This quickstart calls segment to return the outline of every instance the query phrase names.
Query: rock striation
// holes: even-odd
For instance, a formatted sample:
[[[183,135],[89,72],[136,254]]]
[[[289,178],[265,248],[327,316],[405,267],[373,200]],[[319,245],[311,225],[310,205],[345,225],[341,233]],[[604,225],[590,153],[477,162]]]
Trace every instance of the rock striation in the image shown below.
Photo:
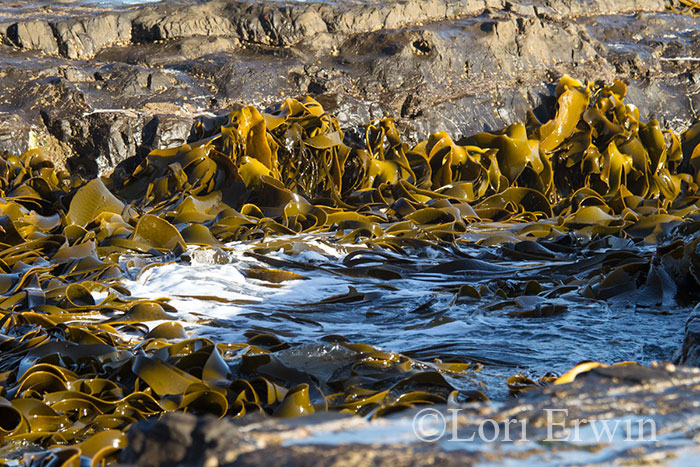
[[[700,106],[699,46],[700,28],[692,16],[670,12],[662,0],[599,1],[539,0],[532,2],[497,0],[421,0],[370,2],[253,2],[230,0],[213,0],[194,3],[174,1],[125,7],[87,7],[77,3],[14,2],[12,7],[0,7],[0,150],[22,151],[40,144],[51,147],[56,161],[88,176],[108,172],[126,159],[142,157],[153,148],[178,145],[187,138],[194,118],[225,113],[238,101],[264,107],[290,96],[311,95],[337,116],[349,135],[361,124],[379,117],[396,117],[400,128],[416,140],[443,129],[457,138],[523,120],[531,108],[540,119],[550,119],[554,104],[550,84],[565,73],[584,80],[626,81],[631,101],[639,102],[643,119],[657,118],[664,127],[686,128]]]

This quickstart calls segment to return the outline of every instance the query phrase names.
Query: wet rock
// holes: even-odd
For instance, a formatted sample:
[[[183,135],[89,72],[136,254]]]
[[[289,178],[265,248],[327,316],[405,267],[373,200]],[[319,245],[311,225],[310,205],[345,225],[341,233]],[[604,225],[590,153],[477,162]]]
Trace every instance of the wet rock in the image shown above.
[[[194,121],[193,117],[176,115],[156,115],[153,121],[154,131],[152,139],[148,133],[147,137],[149,149],[178,147],[186,143]]]
[[[698,367],[700,366],[700,310],[696,307],[688,318],[685,329],[683,343],[681,348],[676,358],[676,362],[683,365]]]
[[[52,125],[47,121],[52,129],[59,128],[57,132],[62,140],[64,140],[75,149],[76,155],[68,162],[71,169],[87,176],[92,176],[97,173],[103,173],[128,158],[136,155],[143,139],[142,131],[145,124],[138,114],[132,112],[116,111],[107,111],[87,114],[78,119],[71,118],[57,121]]]
[[[68,136],[64,130],[60,137],[75,149],[76,156],[69,161],[71,167],[82,172],[87,176],[106,172],[132,157],[142,158],[153,149],[177,146],[185,143],[194,119],[173,115],[158,115],[152,116],[126,111],[104,111],[86,115],[79,119],[62,120],[59,124],[63,128],[67,127]]]
[[[199,248],[183,255],[184,259],[188,262],[209,265],[220,265],[232,263],[231,257],[224,251],[218,248]]]
[[[571,16],[600,15],[641,11],[663,11],[666,7],[666,2],[663,0],[621,0],[613,3],[604,1],[596,0],[577,1],[575,0],[536,0],[534,4],[538,15],[544,15],[556,18]]]
[[[95,73],[95,78],[100,84],[101,90],[120,96],[126,106],[135,107],[143,96],[147,96],[154,90],[151,84],[153,79],[151,74],[156,73],[155,83],[158,88],[163,85],[173,85],[170,81],[162,77],[163,73],[159,71],[154,71],[142,67],[116,63],[118,64],[104,66]]]
[[[184,58],[189,59],[198,58],[207,55],[233,51],[240,43],[236,38],[192,37],[175,42],[175,48]]]
[[[193,4],[174,1],[124,8],[70,5],[49,10],[33,9],[20,0],[21,10],[5,11],[0,32],[4,42],[14,47],[0,47],[0,112],[19,115],[21,121],[71,147],[80,162],[72,165],[88,174],[111,170],[127,157],[141,156],[153,147],[182,139],[186,117],[170,131],[162,129],[173,121],[166,115],[224,114],[238,102],[266,108],[290,96],[311,95],[337,116],[345,131],[380,117],[397,117],[400,130],[416,141],[435,131],[447,130],[455,139],[523,120],[531,107],[542,122],[553,116],[552,83],[566,73],[583,80],[626,81],[630,101],[638,105],[643,119],[655,118],[675,130],[685,128],[700,106],[700,75],[692,58],[700,55],[700,29],[691,16],[667,14],[663,0],[602,1],[538,0],[534,2],[418,0],[365,3],[346,2],[324,3],[305,2],[254,4],[246,1],[216,0]]]
[[[437,429],[430,442],[421,441],[415,433],[423,406],[372,421],[359,417],[329,412],[291,419],[276,419],[257,414],[238,419],[222,420],[185,414],[168,414],[164,418],[137,423],[128,433],[129,445],[121,455],[120,462],[142,465],[317,465],[324,466],[347,465],[464,465],[478,462],[505,463],[509,461],[561,463],[572,458],[595,459],[602,463],[610,462],[640,464],[680,454],[682,448],[694,449],[700,409],[697,404],[697,392],[700,387],[700,370],[675,367],[669,363],[649,366],[636,365],[600,367],[578,375],[572,383],[530,390],[500,406],[482,403],[459,406],[430,406],[433,421],[443,420],[444,424],[425,425]],[[591,430],[601,430],[605,422],[618,441],[611,444],[604,434],[596,439]],[[577,425],[583,434],[583,441],[557,443],[550,440],[573,436]],[[627,432],[627,420],[634,421],[631,432]],[[505,423],[510,425],[508,435],[504,437]],[[640,425],[646,432],[633,431]]]
[[[14,154],[22,153],[28,149],[32,131],[31,125],[19,116],[10,114],[0,114],[0,152],[5,151]]]
[[[481,457],[468,451],[447,451],[439,452],[437,447],[430,449],[417,449],[413,447],[389,446],[370,446],[359,444],[346,444],[338,446],[324,446],[320,445],[296,446],[281,448],[276,447],[259,450],[239,457],[231,465],[236,467],[264,465],[271,466],[303,466],[307,465],[328,466],[349,466],[417,467],[426,465],[457,466],[471,465]]]
[[[285,440],[301,439],[317,433],[334,433],[346,429],[371,428],[371,424],[361,418],[334,413],[327,413],[287,420],[266,418],[254,415],[235,420],[217,420],[212,417],[196,417],[190,414],[172,413],[161,418],[138,423],[128,433],[129,445],[120,457],[120,463],[144,466],[175,465],[211,466],[222,465],[367,465],[387,465],[414,466],[438,463],[442,465],[462,465],[479,457],[465,452],[450,453],[441,451],[438,446],[392,446],[347,444],[342,446],[305,445],[284,447]]]
[[[170,413],[159,419],[153,419],[136,424],[128,433],[129,447],[121,455],[119,462],[142,466],[176,465],[189,466],[214,466],[232,461],[240,454],[254,449],[252,442],[235,426],[227,420],[219,420],[211,416],[198,418],[193,415],[184,413]]]
[[[583,27],[570,24],[564,27],[554,24],[544,24],[535,18],[517,18],[493,14],[475,18],[470,21],[443,22],[420,29],[385,31],[351,37],[339,48],[343,64],[352,67],[348,77],[357,84],[359,98],[383,103],[387,115],[399,115],[410,120],[414,130],[424,134],[445,129],[465,134],[484,130],[481,125],[496,128],[515,121],[529,109],[544,104],[537,93],[524,99],[514,97],[526,90],[539,85],[543,64],[549,67],[559,63],[575,74],[580,63],[596,63],[598,76],[611,75],[611,67],[598,58],[596,50],[603,46],[587,35]],[[442,122],[459,121],[463,124],[453,129],[431,123],[436,102],[442,107],[452,107],[459,114],[449,118],[442,118]],[[456,44],[453,36],[474,38],[469,47]],[[486,101],[487,105],[469,105],[473,99]],[[496,93],[511,101],[506,106]],[[511,113],[505,118],[500,107]],[[372,80],[364,80],[361,76],[373,76]],[[470,115],[472,109],[477,109],[478,115]],[[496,75],[499,83],[493,86]],[[478,120],[480,128],[472,124]],[[548,94],[545,88],[540,93]]]

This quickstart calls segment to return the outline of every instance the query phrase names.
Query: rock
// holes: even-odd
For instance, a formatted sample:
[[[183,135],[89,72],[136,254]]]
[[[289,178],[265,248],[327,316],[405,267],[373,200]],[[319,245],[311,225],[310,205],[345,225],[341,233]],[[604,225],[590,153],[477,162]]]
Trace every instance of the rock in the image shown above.
[[[428,465],[437,465],[449,467],[471,465],[481,457],[468,451],[445,451],[439,452],[437,446],[432,449],[419,449],[415,447],[358,445],[359,444],[345,444],[334,446],[313,445],[309,446],[293,446],[282,448],[277,447],[262,449],[239,457],[230,465],[238,467],[263,465],[270,466],[303,466],[307,465],[324,466],[345,466],[370,467],[374,466],[389,467],[416,467]]]
[[[6,33],[7,39],[15,46],[28,50],[38,50],[50,54],[54,54],[58,53],[58,45],[51,27],[47,22],[39,20],[33,21],[19,22],[9,26]]]
[[[44,118],[53,135],[73,148],[75,155],[68,160],[68,167],[88,177],[108,172],[129,158],[141,159],[153,149],[178,146],[185,143],[194,120],[189,117],[183,117],[175,115],[149,115],[128,111],[101,111],[84,114],[78,117]]]
[[[134,39],[138,41],[156,41],[198,36],[236,36],[236,28],[230,19],[219,15],[213,6],[211,2],[203,6],[192,6],[170,14],[162,15],[161,11],[157,10],[150,11],[137,17],[133,23]]]
[[[151,90],[149,86],[152,71],[146,68],[117,63],[108,65],[99,69],[95,74],[95,78],[100,84],[100,90],[108,92],[119,96],[127,106],[132,107],[139,102],[142,96],[148,96]],[[159,75],[163,72],[157,71]]]
[[[63,57],[72,59],[85,60],[92,58],[98,52],[106,47],[130,42],[131,38],[132,26],[131,21],[133,14],[117,13],[94,16],[82,19],[65,21],[55,23],[53,27],[58,43],[58,49]]]
[[[176,81],[166,74],[162,72],[154,72],[149,75],[147,81],[147,89],[154,92],[158,92],[166,90],[172,86]]]
[[[5,151],[12,154],[20,154],[29,149],[32,132],[31,125],[23,119],[17,115],[9,114],[0,114],[0,152]]]
[[[418,407],[372,421],[359,417],[330,412],[289,419],[276,419],[257,414],[236,419],[218,420],[186,414],[169,414],[158,420],[139,422],[128,431],[129,445],[121,454],[120,462],[142,465],[265,465],[278,466],[315,465],[324,466],[357,465],[461,465],[479,463],[560,463],[575,457],[579,462],[641,464],[683,454],[682,448],[693,449],[689,455],[697,455],[695,436],[700,408],[697,403],[697,392],[700,385],[700,370],[674,367],[668,363],[649,366],[635,365],[600,367],[578,375],[572,383],[530,390],[502,404],[480,403],[446,407],[437,405]],[[419,438],[422,411],[427,409],[430,417],[424,427],[436,429],[437,437],[426,443]],[[602,432],[605,423],[617,441],[610,443],[605,434],[596,439],[591,430]],[[575,436],[575,426],[580,427],[582,439],[577,442],[557,442],[552,440]],[[640,421],[644,431],[636,430]],[[510,431],[505,435],[506,422]]]
[[[152,139],[147,138],[149,149],[178,147],[186,143],[194,121],[192,117],[176,115],[157,115],[154,117],[155,123],[155,131]]]
[[[689,366],[700,367],[700,310],[696,307],[689,316],[686,325],[682,346],[675,360],[679,364]]]
[[[235,38],[230,38],[195,37],[185,39],[176,44],[177,51],[186,59],[198,58],[207,55],[233,51],[241,43]]]
[[[643,119],[658,119],[662,125],[677,130],[686,128],[700,106],[700,73],[691,57],[700,56],[700,28],[691,16],[666,14],[662,0],[627,0],[619,2],[558,0],[539,0],[525,3],[508,0],[415,0],[368,3],[336,2],[252,3],[240,0],[213,0],[185,5],[172,1],[125,7],[89,7],[72,3],[47,11],[19,0],[20,10],[1,7],[0,37],[13,47],[0,47],[0,112],[19,116],[17,132],[27,125],[67,146],[74,152],[72,167],[89,176],[108,171],[129,157],[141,157],[155,146],[175,144],[182,139],[190,114],[225,115],[237,102],[265,108],[291,96],[311,95],[338,118],[347,135],[374,118],[396,117],[399,128],[414,141],[436,131],[448,131],[455,139],[523,120],[531,108],[542,122],[553,116],[552,83],[565,73],[582,80],[626,81],[629,101],[638,106]]]
[[[445,0],[395,0],[373,4],[335,3],[298,3],[291,5],[253,5],[241,0],[212,0],[184,7],[179,4],[163,4],[138,8],[96,8],[91,13],[78,6],[54,10],[52,16],[25,8],[29,15],[40,18],[27,21],[3,22],[0,33],[9,43],[26,50],[39,50],[48,54],[60,54],[66,58],[85,60],[92,58],[103,48],[132,41],[149,42],[201,36],[214,37],[230,37],[253,43],[281,46],[292,46],[304,39],[326,32],[349,34],[390,29],[477,14],[489,8],[542,17],[561,18],[583,15],[621,13],[640,11],[663,11],[665,3],[657,0],[625,0],[613,4],[597,0],[582,2],[567,0],[539,0],[531,6],[496,0],[470,0],[456,3]]]
[[[159,419],[153,419],[136,424],[128,433],[129,445],[120,458],[121,463],[143,466],[175,465],[188,466],[214,466],[232,461],[240,454],[255,449],[254,445],[237,427],[227,420],[218,420],[213,416],[198,417],[184,413],[169,413]]]
[[[231,257],[224,251],[219,248],[198,248],[183,255],[184,260],[193,263],[208,265],[217,265],[230,264],[232,261]]]

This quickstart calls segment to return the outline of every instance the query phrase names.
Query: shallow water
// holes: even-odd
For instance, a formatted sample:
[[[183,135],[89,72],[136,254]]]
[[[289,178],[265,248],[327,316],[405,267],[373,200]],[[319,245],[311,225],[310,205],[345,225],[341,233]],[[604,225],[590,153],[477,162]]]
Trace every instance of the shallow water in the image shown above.
[[[484,365],[479,373],[450,381],[460,390],[482,389],[491,399],[502,400],[509,396],[505,378],[519,372],[538,378],[549,373],[560,374],[584,359],[612,363],[631,360],[643,363],[671,359],[680,342],[688,309],[673,303],[650,303],[642,292],[623,294],[606,301],[584,298],[576,286],[557,294],[550,303],[567,306],[566,311],[549,317],[525,318],[508,315],[522,310],[513,301],[493,294],[490,289],[514,290],[533,279],[541,284],[546,295],[564,280],[590,275],[590,258],[602,257],[607,249],[593,249],[579,256],[563,256],[546,261],[507,259],[508,247],[482,247],[470,242],[462,242],[458,250],[417,249],[406,256],[371,251],[334,245],[330,236],[318,235],[276,240],[287,252],[270,245],[269,259],[252,257],[253,244],[239,243],[227,244],[226,264],[213,264],[214,250],[191,250],[191,264],[173,263],[151,268],[124,284],[136,298],[169,297],[190,334],[224,342],[243,342],[254,333],[269,333],[290,344],[312,344],[343,339],[405,354],[423,361],[456,359]],[[251,267],[279,268],[301,274],[309,279],[274,284],[245,276],[245,271]],[[483,292],[480,300],[464,297],[456,299],[458,289],[466,283]],[[354,288],[361,295],[333,300]],[[651,254],[649,247],[636,247],[637,253]]]
[[[150,3],[158,3],[163,1],[161,0],[80,0],[75,2],[84,5],[112,6],[131,5],[143,4]]]
[[[6,2],[0,2],[0,19],[7,21],[39,19],[53,19],[69,17],[73,15],[90,15],[101,12],[114,10],[118,11],[146,4],[169,3],[184,3],[179,0],[138,0],[71,0],[49,1],[42,0],[38,1],[15,0]]]

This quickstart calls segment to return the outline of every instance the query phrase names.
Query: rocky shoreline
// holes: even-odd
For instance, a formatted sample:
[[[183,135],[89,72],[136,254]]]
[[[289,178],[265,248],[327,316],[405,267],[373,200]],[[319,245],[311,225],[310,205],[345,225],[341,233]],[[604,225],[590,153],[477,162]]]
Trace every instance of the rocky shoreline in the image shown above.
[[[654,0],[616,2],[552,0],[527,3],[504,1],[412,1],[316,3],[269,2],[261,5],[244,1],[218,0],[185,5],[174,2],[129,7],[93,9],[73,4],[36,7],[21,3],[0,9],[0,149],[16,153],[41,145],[57,163],[88,176],[108,172],[128,158],[141,158],[154,148],[175,147],[186,141],[195,118],[223,114],[239,101],[264,107],[290,96],[311,95],[338,118],[343,129],[352,133],[362,124],[381,117],[397,118],[400,130],[417,141],[436,131],[446,131],[457,138],[523,121],[531,108],[542,122],[553,115],[552,83],[565,73],[583,80],[626,81],[630,100],[639,104],[643,119],[658,119],[664,128],[685,129],[700,109],[699,28],[693,16],[670,13],[665,2]]]
[[[474,404],[441,408],[439,412],[446,422],[438,424],[436,431],[446,427],[445,432],[428,442],[420,441],[410,430],[421,413],[418,408],[378,421],[369,422],[358,417],[327,413],[287,420],[250,417],[230,420],[176,413],[137,424],[129,431],[129,445],[121,454],[120,461],[125,465],[153,466],[166,465],[246,466],[251,465],[295,466],[300,465],[414,466],[439,464],[449,466],[499,463],[519,461],[544,465],[608,465],[612,463],[627,465],[659,465],[676,460],[681,462],[696,458],[699,452],[696,439],[700,413],[695,401],[700,385],[700,373],[697,369],[677,368],[672,365],[647,367],[631,366],[599,368],[578,376],[572,383],[529,392],[501,407],[490,404]],[[631,415],[646,422],[649,430],[653,419],[655,431],[628,435],[641,442],[596,442],[581,435],[578,443],[561,440],[574,440],[574,420],[586,420],[586,424],[601,424],[603,420],[623,420]],[[507,442],[504,438],[505,422],[512,425]],[[495,441],[479,443],[479,433],[483,439]]]

